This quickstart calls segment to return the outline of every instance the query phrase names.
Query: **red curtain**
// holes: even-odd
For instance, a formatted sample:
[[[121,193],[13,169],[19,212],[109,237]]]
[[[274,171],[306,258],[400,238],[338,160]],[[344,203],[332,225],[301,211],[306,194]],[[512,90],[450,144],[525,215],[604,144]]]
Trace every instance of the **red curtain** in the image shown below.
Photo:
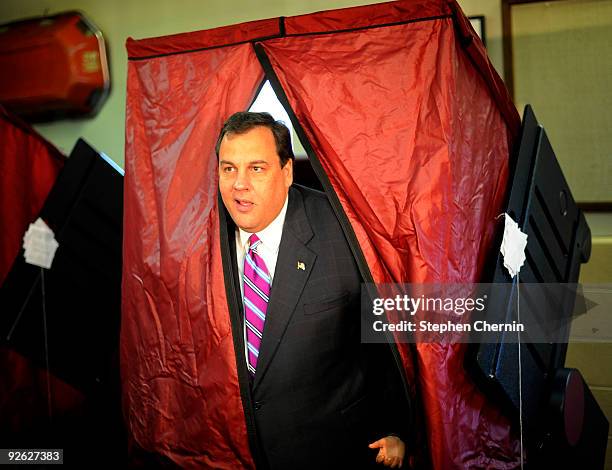
[[[124,254],[121,356],[125,417],[132,437],[142,449],[162,453],[182,467],[238,468],[254,466],[249,450],[239,388],[219,247],[219,223],[217,203],[217,160],[213,149],[219,129],[226,118],[234,112],[248,107],[264,75],[249,43],[230,47],[209,49],[189,54],[168,55],[130,63],[128,73],[124,223]]]
[[[0,225],[2,232],[0,239],[0,286],[9,272],[23,244],[23,237],[30,223],[35,221],[64,163],[64,155],[29,126],[0,105]]]
[[[224,119],[233,112],[246,109],[263,74],[253,52],[253,43],[271,66],[270,77],[279,84],[324,171],[355,234],[374,282],[477,282],[492,241],[494,217],[501,211],[508,177],[509,147],[520,125],[517,112],[470,26],[454,1],[424,0],[395,2],[266,21],[142,41],[128,41],[129,65],[127,118],[122,365],[126,416],[132,435],[143,448],[164,454],[184,467],[197,464],[220,468],[251,466],[240,396],[220,256],[214,141]],[[430,460],[434,468],[516,468],[518,443],[507,420],[491,405],[463,370],[464,346],[418,344],[414,358],[408,345],[397,344],[413,391],[419,389]]]

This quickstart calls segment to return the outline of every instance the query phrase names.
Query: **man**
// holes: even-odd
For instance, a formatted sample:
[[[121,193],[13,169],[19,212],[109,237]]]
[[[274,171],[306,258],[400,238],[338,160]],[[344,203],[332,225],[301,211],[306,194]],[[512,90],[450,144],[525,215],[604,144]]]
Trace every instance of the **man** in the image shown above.
[[[362,345],[360,341],[360,275],[348,243],[324,193],[293,185],[293,156],[288,129],[268,114],[240,112],[230,117],[223,127],[216,148],[219,164],[219,188],[224,205],[231,218],[229,230],[230,250],[237,292],[241,297],[244,356],[238,358],[238,366],[247,368],[258,446],[267,465],[274,469],[317,468],[363,468],[380,463],[392,468],[401,467],[406,447],[399,436],[407,418],[399,374],[387,346]]]

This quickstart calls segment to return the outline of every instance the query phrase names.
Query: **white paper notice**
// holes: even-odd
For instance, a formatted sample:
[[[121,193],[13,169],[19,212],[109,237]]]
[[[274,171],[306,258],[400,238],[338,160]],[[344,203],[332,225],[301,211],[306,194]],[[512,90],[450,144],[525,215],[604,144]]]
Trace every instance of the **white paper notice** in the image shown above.
[[[513,220],[511,216],[506,213],[505,218],[504,234],[500,250],[504,259],[504,265],[510,274],[512,278],[518,274],[526,259],[525,250],[527,243],[527,235],[521,231],[517,223]]]
[[[40,217],[34,223],[30,225],[23,238],[24,243],[23,245],[25,252],[24,256],[27,263],[48,269],[51,267],[56,251],[59,245],[55,239],[52,231]]]

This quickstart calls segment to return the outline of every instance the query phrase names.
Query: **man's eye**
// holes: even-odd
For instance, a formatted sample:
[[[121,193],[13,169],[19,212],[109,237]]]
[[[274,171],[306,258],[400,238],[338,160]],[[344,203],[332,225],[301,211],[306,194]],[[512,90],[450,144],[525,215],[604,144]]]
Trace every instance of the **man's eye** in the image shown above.
[[[263,171],[263,167],[258,166],[254,166],[253,169],[253,171],[258,173],[259,172]]]
[[[234,171],[234,168],[232,167],[225,167],[222,169],[224,173],[228,173]]]

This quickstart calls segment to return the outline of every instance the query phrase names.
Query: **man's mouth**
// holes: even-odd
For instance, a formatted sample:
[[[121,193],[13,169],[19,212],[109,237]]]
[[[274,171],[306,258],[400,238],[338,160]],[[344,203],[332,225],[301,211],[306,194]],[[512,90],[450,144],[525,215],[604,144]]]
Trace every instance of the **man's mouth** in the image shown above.
[[[255,204],[247,200],[234,199],[236,208],[239,212],[249,212],[253,207],[254,205]]]

